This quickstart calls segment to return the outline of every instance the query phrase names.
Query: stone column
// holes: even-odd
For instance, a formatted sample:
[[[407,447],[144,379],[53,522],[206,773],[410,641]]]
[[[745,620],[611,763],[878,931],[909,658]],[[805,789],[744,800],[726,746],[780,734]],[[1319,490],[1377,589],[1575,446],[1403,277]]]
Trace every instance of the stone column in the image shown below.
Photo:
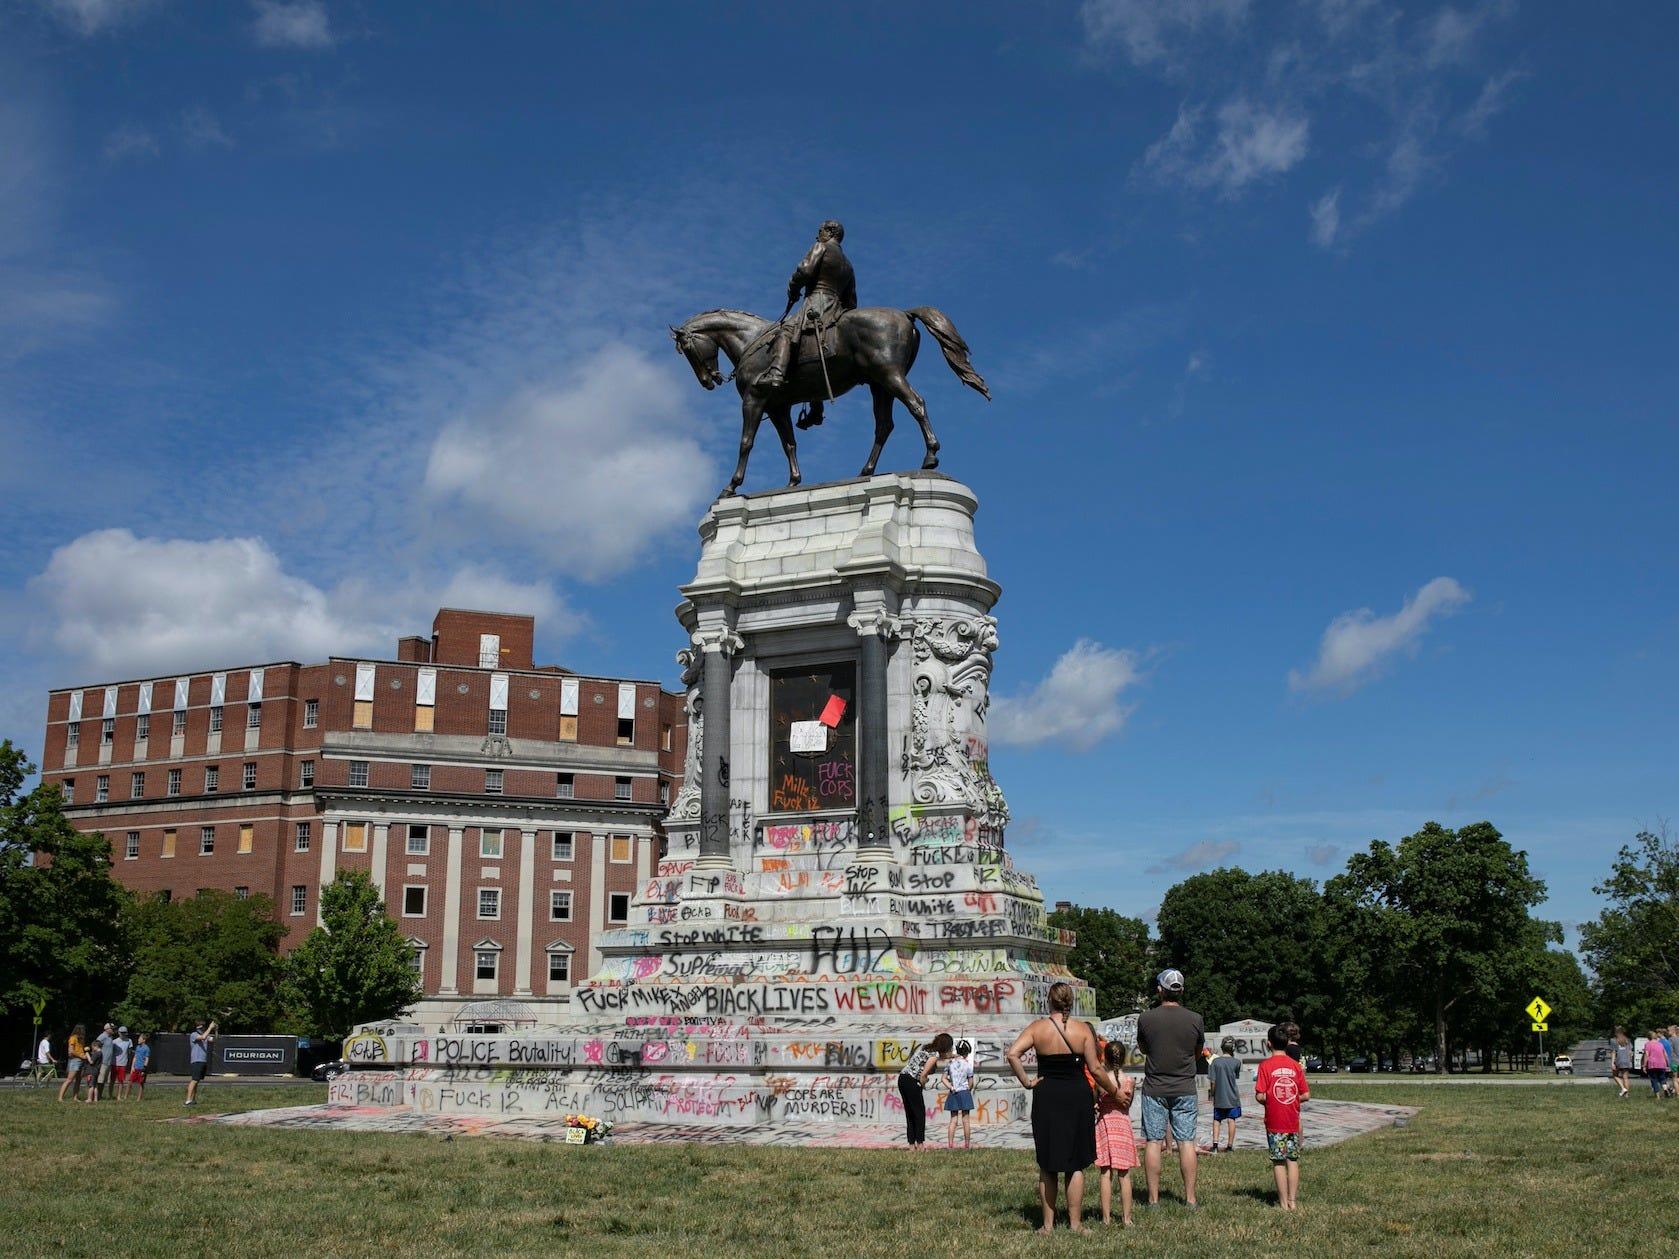
[[[744,645],[743,640],[728,627],[697,630],[691,638],[703,657],[701,684],[705,724],[701,763],[699,864],[713,866],[730,864],[730,796],[728,760],[734,653]]]
[[[860,634],[859,669],[859,726],[861,738],[858,767],[858,846],[862,848],[889,849],[889,790],[890,762],[888,698],[888,641],[899,633],[899,620],[878,606],[853,612],[846,622]]]

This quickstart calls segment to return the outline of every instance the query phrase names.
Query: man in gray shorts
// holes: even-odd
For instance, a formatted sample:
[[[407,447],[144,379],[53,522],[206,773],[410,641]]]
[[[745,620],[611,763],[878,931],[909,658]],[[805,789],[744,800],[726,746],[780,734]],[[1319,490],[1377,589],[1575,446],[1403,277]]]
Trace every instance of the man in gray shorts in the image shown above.
[[[1197,1174],[1196,1123],[1198,1111],[1196,1092],[1196,1060],[1204,1045],[1205,1034],[1202,1016],[1181,1006],[1185,979],[1179,970],[1167,968],[1158,975],[1156,985],[1161,1004],[1139,1015],[1137,1027],[1137,1047],[1147,1057],[1141,1100],[1141,1118],[1146,1145],[1144,1162],[1147,1187],[1147,1208],[1158,1204],[1162,1143],[1169,1127],[1176,1142],[1186,1205],[1197,1210],[1196,1183]]]

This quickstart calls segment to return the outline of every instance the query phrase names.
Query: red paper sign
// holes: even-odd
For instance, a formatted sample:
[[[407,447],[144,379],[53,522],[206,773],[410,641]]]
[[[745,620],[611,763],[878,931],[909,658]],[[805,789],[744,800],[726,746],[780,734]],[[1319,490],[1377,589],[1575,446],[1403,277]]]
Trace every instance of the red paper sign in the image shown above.
[[[818,719],[822,724],[831,728],[837,728],[846,708],[846,700],[837,695],[831,695]]]

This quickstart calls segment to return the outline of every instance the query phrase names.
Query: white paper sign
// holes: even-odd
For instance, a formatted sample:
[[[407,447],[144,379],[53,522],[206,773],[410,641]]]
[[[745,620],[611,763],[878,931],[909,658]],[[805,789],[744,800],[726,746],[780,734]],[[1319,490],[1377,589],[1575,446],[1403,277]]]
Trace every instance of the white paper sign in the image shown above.
[[[792,722],[790,730],[790,751],[795,754],[804,753],[824,753],[827,749],[828,728],[818,720]]]

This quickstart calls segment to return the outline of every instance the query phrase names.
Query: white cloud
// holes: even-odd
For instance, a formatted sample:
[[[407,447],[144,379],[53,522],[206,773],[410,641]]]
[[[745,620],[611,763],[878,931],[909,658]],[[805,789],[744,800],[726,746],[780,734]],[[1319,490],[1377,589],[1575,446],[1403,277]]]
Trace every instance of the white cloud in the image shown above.
[[[584,622],[550,586],[510,580],[493,569],[467,566],[443,581],[356,578],[329,590],[286,571],[280,558],[261,537],[235,537],[200,540],[138,537],[126,529],[107,529],[84,534],[54,551],[44,570],[28,584],[32,635],[74,680],[99,679],[269,659],[321,660],[332,654],[367,652],[388,656],[398,636],[424,631],[437,607],[451,606],[533,614],[548,641],[574,633]]]
[[[46,8],[65,25],[80,34],[90,36],[118,27],[136,18],[155,6],[155,0],[46,0]]]
[[[1145,873],[1160,874],[1172,872],[1198,872],[1223,863],[1240,851],[1241,845],[1239,841],[1231,840],[1220,841],[1204,840],[1190,846],[1147,867]]]
[[[1510,90],[1516,82],[1526,77],[1526,71],[1511,70],[1489,77],[1484,83],[1477,97],[1456,121],[1456,129],[1464,136],[1471,139],[1484,139],[1489,121],[1507,106]]]
[[[1246,16],[1250,0],[1086,0],[1079,11],[1088,43],[1096,49],[1121,48],[1134,65],[1171,61],[1175,53],[1171,45],[1209,25],[1234,30]]]
[[[252,31],[258,44],[267,47],[314,49],[331,47],[335,41],[326,7],[320,0],[254,0],[255,18]]]
[[[231,147],[234,142],[213,112],[203,105],[195,105],[183,111],[180,120],[180,130],[184,141],[190,148]]]
[[[448,424],[432,445],[424,483],[432,494],[529,542],[562,571],[593,578],[607,577],[637,559],[653,541],[691,525],[718,480],[699,442],[676,371],[658,366],[640,352],[615,343],[579,365],[575,380],[562,385],[525,389],[498,407]]]
[[[108,161],[139,160],[158,157],[160,150],[158,139],[151,130],[135,124],[123,124],[109,134],[102,147],[102,154]]]
[[[1095,641],[1081,638],[1058,659],[1048,675],[1029,691],[1017,697],[995,696],[988,717],[988,735],[994,745],[1033,745],[1054,741],[1074,750],[1086,750],[1121,729],[1131,709],[1121,703],[1122,693],[1141,679],[1140,660],[1136,652],[1106,647]]]
[[[1321,866],[1332,864],[1339,856],[1342,850],[1339,845],[1328,843],[1310,844],[1306,850],[1307,856],[1313,864]]]
[[[1448,5],[1439,10],[1424,22],[1421,32],[1424,64],[1432,68],[1454,65],[1466,61],[1470,55],[1475,37],[1489,15],[1486,9],[1463,11]]]
[[[1341,189],[1337,187],[1326,193],[1310,206],[1311,235],[1314,242],[1321,247],[1329,248],[1337,243],[1340,227],[1340,201]]]
[[[1436,617],[1448,615],[1469,601],[1471,594],[1451,577],[1434,578],[1408,599],[1397,613],[1380,617],[1367,607],[1338,615],[1324,632],[1316,660],[1307,671],[1290,670],[1288,681],[1294,691],[1336,691],[1347,695],[1379,674],[1382,668],[1403,652],[1415,651],[1422,636]]]
[[[1164,181],[1205,189],[1214,189],[1227,199],[1239,196],[1249,185],[1281,175],[1305,159],[1309,143],[1309,121],[1305,115],[1286,105],[1264,106],[1238,96],[1218,109],[1215,132],[1205,145],[1201,144],[1201,108],[1182,107],[1172,129],[1146,151],[1142,167]]]
[[[277,555],[259,538],[225,538],[202,541],[137,537],[127,529],[107,529],[83,535],[54,551],[44,571],[30,582],[30,591],[49,618],[50,647],[83,671],[101,677],[274,658],[322,659],[325,655],[369,649],[391,635],[394,626],[376,626],[368,616],[338,608],[322,588],[285,572]]]

